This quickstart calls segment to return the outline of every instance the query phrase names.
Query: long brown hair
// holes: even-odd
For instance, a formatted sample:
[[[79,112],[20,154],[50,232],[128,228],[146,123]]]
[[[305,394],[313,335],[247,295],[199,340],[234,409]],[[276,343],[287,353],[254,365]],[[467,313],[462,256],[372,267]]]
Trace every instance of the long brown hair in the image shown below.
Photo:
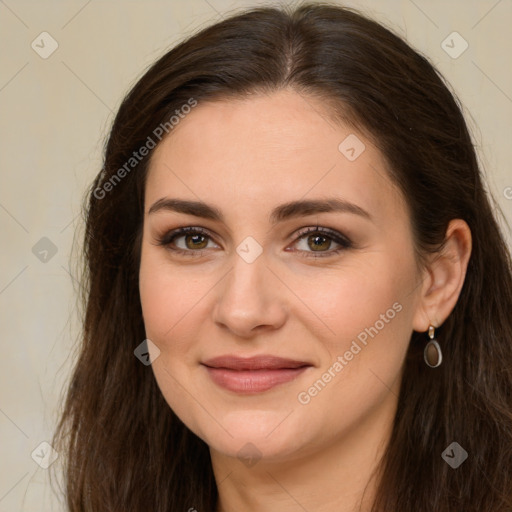
[[[138,283],[145,178],[151,153],[135,163],[130,159],[141,147],[160,142],[154,131],[161,125],[171,134],[170,118],[186,104],[215,99],[226,100],[291,88],[298,93],[318,97],[332,107],[332,115],[366,132],[388,161],[392,180],[400,186],[410,211],[418,260],[441,247],[450,219],[463,218],[472,230],[473,248],[462,292],[452,313],[437,333],[444,355],[441,367],[430,370],[423,361],[424,334],[412,332],[392,435],[381,464],[382,472],[373,512],[453,512],[512,511],[512,269],[510,255],[496,219],[494,202],[485,190],[471,139],[458,101],[428,60],[388,29],[352,10],[323,2],[290,8],[257,8],[234,15],[198,32],[163,55],[139,80],[121,104],[106,145],[103,168],[88,191],[85,216],[83,291],[85,308],[83,334],[62,414],[53,440],[54,447],[63,457],[67,506],[70,512],[131,511],[215,511],[218,496],[207,445],[185,426],[167,405],[151,371],[134,356],[134,350],[145,338]],[[466,450],[469,458],[455,470],[440,455],[454,440]]]

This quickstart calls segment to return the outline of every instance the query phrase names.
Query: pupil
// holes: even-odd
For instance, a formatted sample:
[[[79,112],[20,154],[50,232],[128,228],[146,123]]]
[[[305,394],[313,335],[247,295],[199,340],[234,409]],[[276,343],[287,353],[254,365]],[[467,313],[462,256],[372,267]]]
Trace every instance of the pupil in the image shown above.
[[[195,235],[189,235],[189,240],[192,239],[192,245],[195,246],[196,246],[201,243],[200,239],[203,238],[203,235],[197,234]]]
[[[325,237],[318,235],[316,235],[312,237],[314,241],[313,244],[314,244],[313,247],[317,248],[321,248],[322,245],[325,245],[326,238]],[[322,239],[325,242],[323,243],[322,244]]]

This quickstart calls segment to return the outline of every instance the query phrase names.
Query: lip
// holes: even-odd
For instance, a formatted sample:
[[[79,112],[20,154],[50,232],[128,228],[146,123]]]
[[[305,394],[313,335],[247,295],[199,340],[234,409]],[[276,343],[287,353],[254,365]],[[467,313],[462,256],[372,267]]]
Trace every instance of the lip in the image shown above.
[[[307,362],[282,358],[269,355],[264,355],[248,358],[241,358],[236,356],[228,355],[209,359],[201,364],[205,367],[211,379],[218,385],[230,391],[242,394],[259,393],[269,390],[281,384],[292,381],[313,365]]]
[[[202,363],[204,365],[213,368],[222,368],[232,370],[267,370],[290,369],[296,369],[305,366],[312,366],[308,362],[283,358],[270,355],[263,355],[247,358],[243,358],[232,355],[224,355],[207,360]]]

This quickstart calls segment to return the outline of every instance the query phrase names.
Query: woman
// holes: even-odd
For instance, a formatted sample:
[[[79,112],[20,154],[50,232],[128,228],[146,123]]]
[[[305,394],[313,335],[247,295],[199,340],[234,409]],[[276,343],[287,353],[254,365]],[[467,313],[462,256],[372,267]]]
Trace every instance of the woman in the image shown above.
[[[106,148],[104,166],[88,193],[84,276],[86,304],[83,341],[53,445],[66,455],[66,498],[69,511],[374,511],[512,511],[512,285],[510,256],[492,211],[461,109],[433,66],[389,30],[349,9],[319,3],[292,9],[259,8],[221,21],[176,46],[150,68],[127,95],[116,116]]]

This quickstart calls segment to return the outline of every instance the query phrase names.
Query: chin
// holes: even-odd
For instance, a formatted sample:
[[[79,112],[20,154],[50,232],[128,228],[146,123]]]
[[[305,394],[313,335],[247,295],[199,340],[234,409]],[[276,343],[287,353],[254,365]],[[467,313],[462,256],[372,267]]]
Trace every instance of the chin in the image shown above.
[[[299,457],[307,451],[305,446],[311,446],[313,436],[308,435],[308,430],[304,428],[304,423],[295,411],[283,409],[263,411],[259,410],[233,411],[218,419],[224,428],[215,428],[213,431],[211,422],[197,433],[212,449],[228,457],[236,458],[243,462],[259,460],[270,462],[281,462]]]

